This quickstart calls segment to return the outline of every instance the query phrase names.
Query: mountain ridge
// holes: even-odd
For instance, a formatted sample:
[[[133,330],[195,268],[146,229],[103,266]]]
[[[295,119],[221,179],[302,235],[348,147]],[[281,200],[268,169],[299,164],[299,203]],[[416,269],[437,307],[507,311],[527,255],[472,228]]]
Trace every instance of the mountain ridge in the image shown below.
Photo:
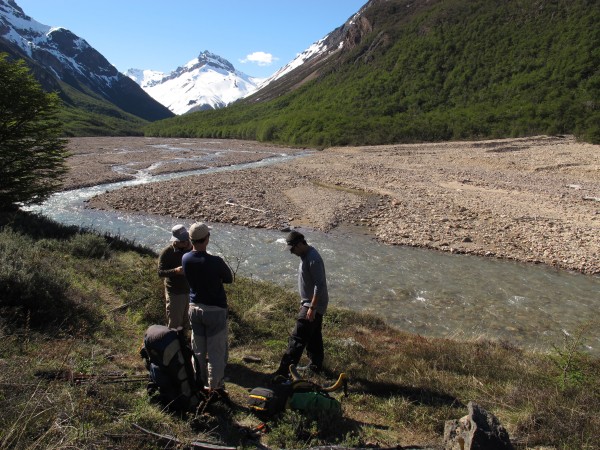
[[[130,69],[124,73],[133,80],[151,96],[176,114],[183,114],[195,111],[221,108],[256,91],[258,85],[263,79],[250,76],[236,69],[230,61],[206,50],[196,58],[168,73],[161,72],[148,69]]]
[[[337,49],[320,53],[251,95],[223,110],[200,112],[147,125],[147,135],[240,138],[306,146],[371,145],[391,143],[529,136],[543,134],[572,134],[587,142],[600,143],[600,27],[600,2],[588,0],[565,2],[509,0],[495,4],[484,0],[432,0],[417,2],[409,0],[370,0],[360,11],[335,32]]]
[[[312,44],[295,58],[262,82],[259,86],[259,90],[270,85],[271,87],[276,84],[277,80],[285,77],[292,80],[292,84],[297,84],[293,78],[300,78],[302,81],[299,85],[303,84],[304,78],[311,78],[310,75],[304,77],[300,76],[293,77],[287,75],[297,70],[306,70],[311,71],[315,69],[313,65],[318,64],[332,55],[343,49],[352,49],[362,40],[362,36],[371,31],[370,25],[361,14],[366,9],[373,0],[371,0],[350,17],[346,22]],[[282,93],[277,89],[270,89],[271,92],[265,96],[261,96],[259,100],[264,101],[276,97]],[[290,90],[294,87],[289,86]]]
[[[34,75],[46,90],[57,91],[65,105],[65,113],[71,117],[79,117],[80,124],[79,131],[88,129],[88,133],[107,134],[113,132],[118,134],[126,129],[130,132],[140,127],[144,122],[163,119],[173,116],[170,111],[146,93],[130,79],[122,74],[86,41],[65,28],[44,25],[36,21],[25,13],[14,0],[0,0],[0,50],[9,54],[12,58],[25,60]],[[67,132],[78,134],[70,121],[67,125]],[[85,111],[85,118],[75,110]]]

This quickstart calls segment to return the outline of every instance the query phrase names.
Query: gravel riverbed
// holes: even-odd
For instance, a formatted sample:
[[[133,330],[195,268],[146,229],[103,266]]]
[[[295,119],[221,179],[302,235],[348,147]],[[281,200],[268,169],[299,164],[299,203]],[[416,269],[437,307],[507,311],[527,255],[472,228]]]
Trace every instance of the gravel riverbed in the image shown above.
[[[191,176],[129,187],[105,193],[90,200],[87,207],[133,211],[172,216],[186,225],[199,221],[231,223],[245,226],[279,229],[301,226],[327,231],[339,226],[356,226],[388,245],[405,245],[539,263],[590,274],[600,274],[600,146],[576,142],[573,137],[541,137],[460,142],[329,148],[321,151],[289,148],[255,142],[228,140],[143,138],[74,138],[69,140],[71,172],[64,187],[72,188],[131,178],[142,173],[154,174],[256,161],[278,154],[306,152],[310,154],[283,163],[256,168]]]

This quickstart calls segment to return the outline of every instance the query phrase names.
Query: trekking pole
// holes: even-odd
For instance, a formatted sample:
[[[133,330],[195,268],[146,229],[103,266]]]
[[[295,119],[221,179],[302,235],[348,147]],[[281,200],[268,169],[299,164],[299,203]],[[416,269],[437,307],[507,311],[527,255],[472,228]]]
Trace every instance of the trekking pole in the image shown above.
[[[119,379],[112,379],[104,380],[100,379],[101,384],[105,384],[128,383],[135,383],[139,382],[148,381],[149,377],[146,375],[135,375],[133,376],[129,376],[123,377]]]

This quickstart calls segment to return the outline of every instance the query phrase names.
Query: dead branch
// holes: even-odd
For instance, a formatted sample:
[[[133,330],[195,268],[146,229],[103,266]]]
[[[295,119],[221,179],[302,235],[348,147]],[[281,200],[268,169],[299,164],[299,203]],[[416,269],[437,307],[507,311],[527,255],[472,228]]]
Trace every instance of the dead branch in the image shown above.
[[[159,434],[146,429],[134,423],[132,426],[138,430],[159,440],[165,447],[168,446],[181,445],[185,443],[172,436]],[[236,447],[223,446],[221,445],[208,443],[204,442],[195,441],[188,444],[193,448],[209,450],[236,450]]]

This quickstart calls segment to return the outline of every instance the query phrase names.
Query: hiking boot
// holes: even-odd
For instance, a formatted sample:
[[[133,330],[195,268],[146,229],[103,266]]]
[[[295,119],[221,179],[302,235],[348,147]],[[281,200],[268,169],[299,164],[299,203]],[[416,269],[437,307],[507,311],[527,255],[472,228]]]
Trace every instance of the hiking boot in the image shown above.
[[[278,384],[282,384],[288,382],[290,378],[289,374],[280,372],[281,371],[276,371],[270,375],[270,380],[271,384],[275,385]]]
[[[224,387],[220,387],[222,388],[211,389],[208,395],[209,402],[212,403],[220,401],[230,406],[232,402],[228,392]]]
[[[222,399],[229,399],[229,394],[227,390],[223,387],[215,389],[213,389],[212,392]]]

